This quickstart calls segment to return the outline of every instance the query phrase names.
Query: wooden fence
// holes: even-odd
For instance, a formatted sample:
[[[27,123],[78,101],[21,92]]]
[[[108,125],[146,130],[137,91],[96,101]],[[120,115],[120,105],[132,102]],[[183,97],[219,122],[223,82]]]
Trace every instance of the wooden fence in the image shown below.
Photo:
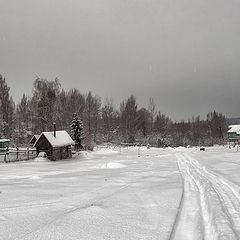
[[[6,151],[0,151],[0,162],[6,162],[4,163],[20,161],[24,161],[32,159],[34,159],[37,155],[36,149],[28,149],[30,148],[22,149],[17,148],[15,149],[10,149]]]

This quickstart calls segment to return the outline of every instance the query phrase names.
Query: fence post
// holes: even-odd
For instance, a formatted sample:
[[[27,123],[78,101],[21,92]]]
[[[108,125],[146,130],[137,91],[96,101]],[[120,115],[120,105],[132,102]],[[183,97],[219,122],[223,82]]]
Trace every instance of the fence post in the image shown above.
[[[19,148],[17,146],[16,150],[17,148],[17,159],[18,161],[19,153]]]
[[[29,147],[27,147],[27,158],[29,161]]]

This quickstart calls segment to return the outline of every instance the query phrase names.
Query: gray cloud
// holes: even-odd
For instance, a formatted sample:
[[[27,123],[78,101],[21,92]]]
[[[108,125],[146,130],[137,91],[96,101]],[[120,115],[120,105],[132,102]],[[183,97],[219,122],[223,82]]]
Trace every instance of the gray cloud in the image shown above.
[[[30,94],[35,74],[51,79],[58,75],[64,88],[77,87],[83,92],[91,90],[102,96],[112,96],[116,103],[132,94],[136,95],[140,104],[147,105],[148,98],[152,96],[160,109],[175,119],[185,119],[197,114],[205,115],[208,111],[215,109],[221,111],[230,116],[240,115],[238,103],[240,99],[238,92],[240,71],[239,61],[240,55],[240,2],[236,0],[181,0],[91,0],[87,1],[79,0],[21,0],[0,1],[0,72],[6,76],[15,99],[19,100],[23,92]]]

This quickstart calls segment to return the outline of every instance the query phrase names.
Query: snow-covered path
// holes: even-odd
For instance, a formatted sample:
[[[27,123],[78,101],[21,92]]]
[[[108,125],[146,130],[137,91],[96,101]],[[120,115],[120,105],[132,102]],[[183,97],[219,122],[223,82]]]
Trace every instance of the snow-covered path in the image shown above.
[[[198,240],[202,239],[209,240],[240,240],[240,200],[239,187],[221,176],[208,170],[195,159],[187,153],[179,153],[175,155],[177,156],[179,168],[183,178],[184,191],[178,216],[176,220],[176,224],[172,235],[172,239],[177,240]]]

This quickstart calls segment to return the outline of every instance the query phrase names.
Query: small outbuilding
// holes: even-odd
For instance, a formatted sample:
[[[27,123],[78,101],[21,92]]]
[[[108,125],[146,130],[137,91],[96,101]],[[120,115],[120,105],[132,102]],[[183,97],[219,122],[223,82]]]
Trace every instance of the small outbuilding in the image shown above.
[[[30,145],[34,145],[37,140],[38,139],[40,135],[34,135],[31,139],[29,143]]]
[[[42,133],[36,141],[34,145],[34,148],[35,146],[37,151],[37,155],[41,152],[45,152],[48,158],[53,161],[63,159],[71,158],[72,156],[71,146],[75,144],[71,137],[70,136],[66,131],[54,131],[52,132],[42,132]]]
[[[10,142],[10,139],[0,139],[0,152],[4,152],[8,151],[9,146]]]

